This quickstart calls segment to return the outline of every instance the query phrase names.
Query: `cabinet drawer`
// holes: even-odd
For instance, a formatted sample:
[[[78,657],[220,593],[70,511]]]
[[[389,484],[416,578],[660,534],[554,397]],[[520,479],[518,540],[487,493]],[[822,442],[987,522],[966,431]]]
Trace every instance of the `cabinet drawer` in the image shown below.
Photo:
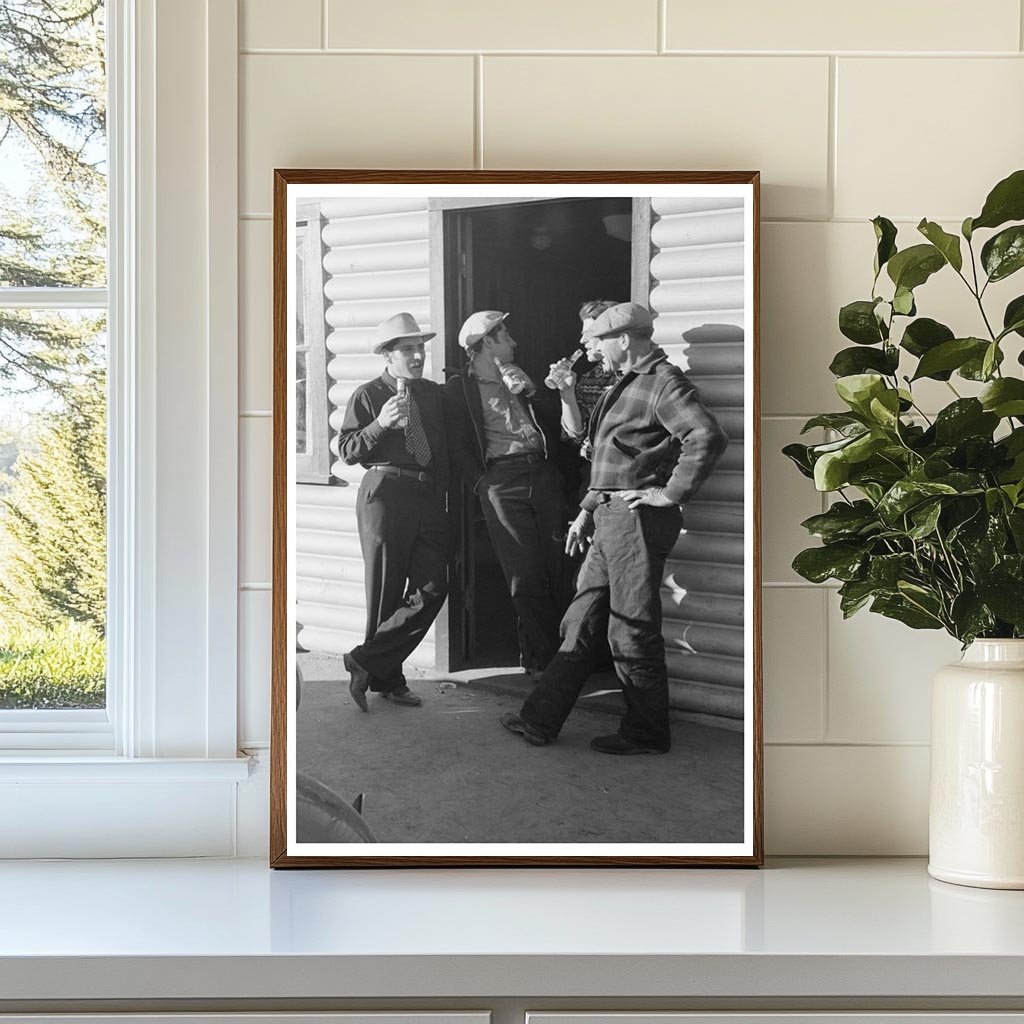
[[[490,1024],[491,1016],[489,1012],[443,1011],[417,1012],[383,1012],[359,1011],[314,1014],[278,1012],[232,1014],[224,1013],[94,1014],[0,1015],[0,1024]]]
[[[711,1013],[684,1013],[662,1012],[632,1013],[611,1012],[607,1013],[527,1012],[526,1024],[1024,1024],[1024,1014],[1013,1012],[912,1012],[898,1013],[853,1011],[849,1012]]]

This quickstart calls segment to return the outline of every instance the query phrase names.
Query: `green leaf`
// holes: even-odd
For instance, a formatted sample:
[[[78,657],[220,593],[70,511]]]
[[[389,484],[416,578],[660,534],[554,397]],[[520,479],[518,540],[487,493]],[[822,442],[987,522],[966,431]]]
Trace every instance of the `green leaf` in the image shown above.
[[[800,576],[813,582],[820,583],[830,578],[845,580],[855,579],[866,558],[860,545],[847,542],[839,542],[801,551],[793,560],[792,567]]]
[[[1024,554],[1024,508],[1014,508],[1005,515],[1018,552]],[[1008,495],[1006,500],[1011,501]]]
[[[922,233],[935,247],[941,253],[945,260],[959,272],[962,268],[962,257],[959,237],[948,233],[937,223],[922,219],[918,226],[918,231]]]
[[[874,269],[876,280],[882,268],[897,251],[895,241],[897,234],[897,229],[891,221],[880,215],[872,219],[872,224],[874,228],[877,243],[874,264]]]
[[[813,462],[810,456],[810,450],[808,446],[797,443],[792,443],[782,448],[782,454],[791,460],[802,474],[806,477],[813,479],[814,473]]]
[[[900,580],[908,573],[913,562],[913,557],[907,553],[879,555],[872,557],[867,578],[878,587],[895,591]]]
[[[982,362],[982,366],[981,371],[983,379],[989,379],[1000,362],[1000,356],[1001,354],[998,342],[993,341],[986,349]]]
[[[890,389],[872,399],[868,407],[875,421],[888,430],[896,430],[899,422],[900,396],[896,390]]]
[[[961,232],[964,238],[969,241],[971,240],[973,232],[972,226],[973,218],[967,217],[962,223],[961,228]]]
[[[888,334],[884,327],[875,316],[875,307],[878,300],[859,300],[843,306],[840,310],[838,323],[840,332],[848,339],[858,344],[865,345],[876,344],[887,339]]]
[[[991,612],[976,594],[968,590],[957,595],[952,604],[950,614],[957,638],[966,644],[978,637],[991,632],[995,626],[994,618]]]
[[[1008,377],[993,381],[984,389],[979,397],[981,403],[984,408],[1001,418],[1024,415],[1024,380]]]
[[[865,433],[851,442],[842,452],[845,461],[851,466],[869,459],[873,454],[885,446],[888,442],[884,436],[877,434]],[[895,392],[887,392],[887,394],[895,394]]]
[[[923,540],[934,532],[938,523],[942,510],[941,501],[935,500],[923,504],[914,509],[910,516],[913,526],[908,532],[909,536],[915,540]]]
[[[988,345],[985,341],[975,338],[956,338],[942,343],[929,350],[922,356],[912,379],[931,378],[942,379],[939,375],[945,371],[955,370],[973,357],[983,357]]]
[[[1001,181],[991,190],[978,217],[971,219],[969,229],[965,220],[965,229],[972,232],[980,228],[995,228],[1008,221],[1024,219],[1024,170],[1017,170]]]
[[[996,368],[1002,364],[1004,357],[1002,349],[997,345],[993,348],[990,342],[982,353],[972,356],[959,367],[956,372],[962,379],[984,382],[990,380]],[[993,365],[992,370],[985,372],[985,362],[990,357]]]
[[[839,589],[841,611],[844,618],[848,618],[862,608],[870,598],[878,592],[878,588],[873,582],[864,580],[854,580],[844,583]]]
[[[806,422],[801,431],[801,435],[816,428],[824,428],[838,430],[842,432],[854,427],[862,428],[866,426],[860,418],[849,413],[827,413],[813,417]]]
[[[1024,337],[1024,295],[1021,295],[1010,302],[1005,309],[1003,319],[1004,334],[1012,331]]]
[[[975,398],[965,398],[952,402],[937,414],[934,423],[936,441],[941,445],[954,445],[968,437],[979,436],[990,436],[998,424],[998,417],[990,413],[986,413],[980,401]]]
[[[1003,569],[979,579],[977,586],[978,595],[997,617],[1019,628],[1024,630],[1024,591],[1019,578],[1015,578]]]
[[[876,374],[869,373],[852,375],[838,379],[835,384],[838,395],[857,412],[866,415],[871,399],[882,393],[887,389],[883,378]]]
[[[932,349],[945,342],[955,338],[953,331],[943,324],[929,318],[921,317],[907,325],[900,343],[901,347],[913,355],[920,358]],[[948,379],[951,374],[939,379]]]
[[[916,308],[913,291],[905,287],[901,286],[895,290],[892,306],[893,311],[899,315],[908,316],[913,316],[916,312]]]
[[[942,495],[957,494],[957,488],[949,484],[934,482],[903,479],[893,484],[885,494],[877,506],[877,512],[888,525],[897,525],[900,517],[915,507],[932,498]]]
[[[1006,229],[988,240],[982,248],[981,262],[990,281],[998,281],[1004,279],[1024,267],[1024,226],[1017,225]]]
[[[813,475],[816,489],[824,492],[836,490],[844,485],[849,478],[850,464],[845,458],[842,451],[828,452],[815,461]]]
[[[853,347],[842,349],[833,359],[829,367],[830,371],[838,378],[862,373],[869,370],[875,370],[890,376],[896,373],[899,363],[899,350],[894,346],[886,345],[881,349],[862,347]]]
[[[813,535],[818,537],[826,544],[848,539],[877,530],[880,524],[869,501],[857,501],[849,504],[842,502],[835,503],[824,513],[807,518],[801,525]]]
[[[942,254],[932,244],[919,244],[900,251],[891,258],[887,265],[887,271],[890,278],[896,286],[912,290],[925,282],[933,274],[942,268],[947,263]]]

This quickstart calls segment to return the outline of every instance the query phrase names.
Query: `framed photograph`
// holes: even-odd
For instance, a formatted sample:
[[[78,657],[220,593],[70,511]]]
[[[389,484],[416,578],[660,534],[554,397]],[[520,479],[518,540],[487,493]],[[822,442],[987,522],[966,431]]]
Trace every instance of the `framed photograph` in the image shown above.
[[[762,757],[758,401],[759,175],[755,172],[612,172],[277,170],[274,207],[274,469],[271,864],[276,867],[758,865],[762,864]]]

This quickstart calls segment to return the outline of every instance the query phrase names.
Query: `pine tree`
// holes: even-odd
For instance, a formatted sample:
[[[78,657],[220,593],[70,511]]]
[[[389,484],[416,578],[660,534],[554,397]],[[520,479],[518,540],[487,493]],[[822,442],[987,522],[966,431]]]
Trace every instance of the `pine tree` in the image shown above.
[[[106,122],[103,0],[4,0],[0,5],[0,146],[9,160],[36,174],[36,180],[22,197],[0,186],[0,287],[49,287],[102,285],[105,281],[105,225],[106,213],[105,132]],[[0,311],[0,383],[22,390],[48,390],[63,396],[73,390],[96,355],[89,347],[89,332],[79,331],[62,318],[9,309]]]
[[[65,412],[57,414],[36,440],[34,452],[19,456],[11,485],[0,501],[0,603],[6,619],[52,627],[69,618],[91,625],[101,636],[105,630],[105,567],[106,494],[105,463],[106,440],[105,381],[98,373],[87,384],[79,386]]]

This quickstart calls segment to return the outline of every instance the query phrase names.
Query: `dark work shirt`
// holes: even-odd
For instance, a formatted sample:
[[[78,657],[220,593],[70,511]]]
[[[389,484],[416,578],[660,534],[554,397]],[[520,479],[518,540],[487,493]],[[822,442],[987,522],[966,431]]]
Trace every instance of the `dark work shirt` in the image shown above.
[[[679,367],[669,362],[663,350],[656,346],[601,397],[593,412],[589,428],[592,467],[590,488],[581,505],[592,510],[597,505],[597,492],[664,487],[669,498],[680,505],[690,500],[710,473],[728,444],[727,436],[702,401],[695,385]]]
[[[387,400],[398,392],[394,379],[386,370],[380,377],[361,385],[355,390],[346,406],[344,421],[338,436],[339,454],[347,465],[360,464],[367,468],[378,464],[433,473],[442,485],[447,479],[448,460],[441,387],[436,382],[423,379],[407,381],[408,393],[417,404],[431,453],[431,460],[426,467],[419,465],[412,453],[407,450],[404,430],[400,428],[383,428],[376,419]]]

